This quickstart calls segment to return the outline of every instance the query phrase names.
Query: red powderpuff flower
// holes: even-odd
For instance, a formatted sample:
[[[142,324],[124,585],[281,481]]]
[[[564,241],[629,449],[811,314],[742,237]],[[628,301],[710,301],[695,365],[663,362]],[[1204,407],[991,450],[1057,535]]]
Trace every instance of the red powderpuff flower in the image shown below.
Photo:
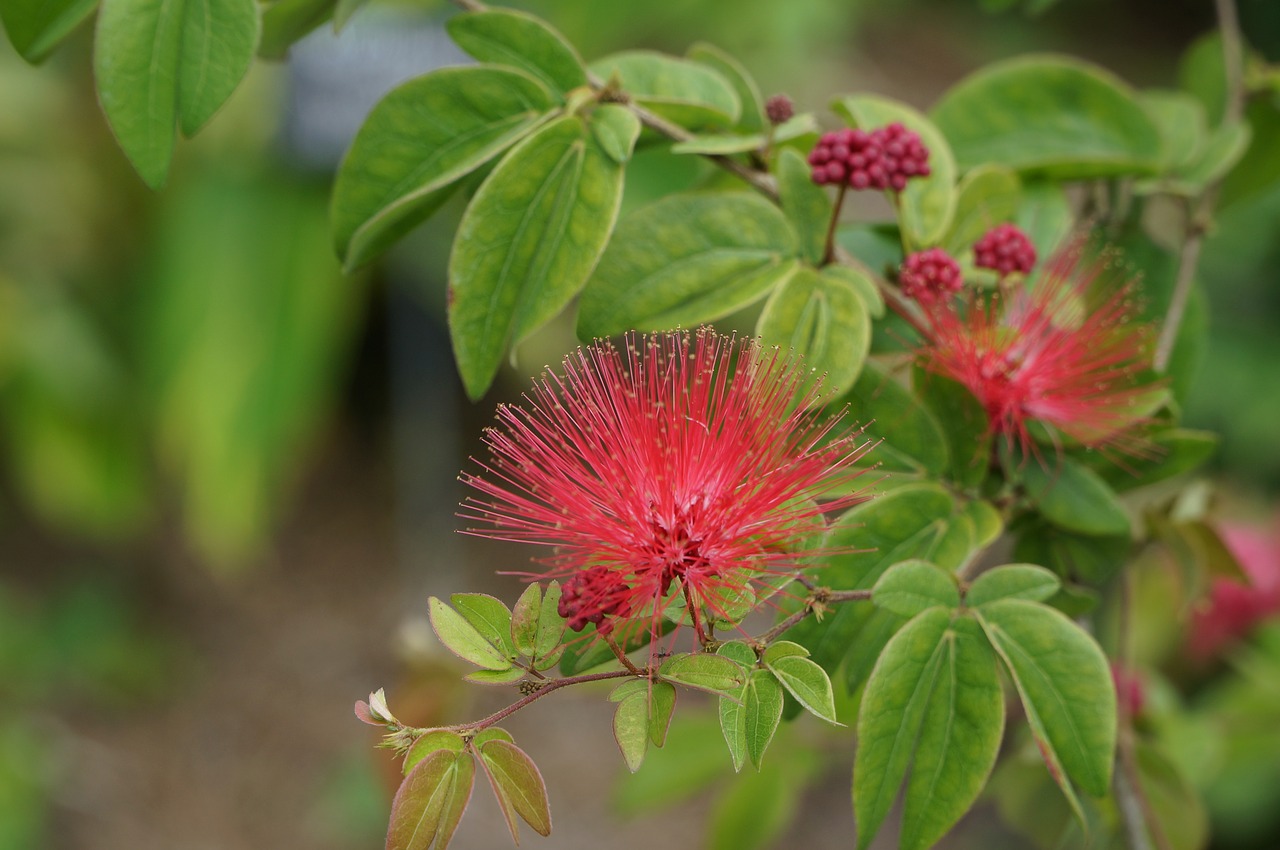
[[[797,550],[822,513],[862,501],[860,494],[838,496],[820,507],[815,500],[844,487],[858,472],[852,465],[866,450],[850,435],[833,434],[837,420],[825,420],[811,407],[817,396],[799,362],[750,340],[739,342],[708,330],[629,337],[623,350],[601,341],[565,358],[563,375],[543,375],[522,406],[499,407],[499,425],[485,433],[493,458],[480,475],[463,474],[462,480],[482,494],[463,501],[462,517],[489,525],[469,532],[490,538],[530,542],[552,548],[545,576],[562,579],[561,613],[577,631],[591,622],[605,635],[620,623],[649,621],[654,630],[665,608],[682,596],[699,637],[705,636],[699,611],[718,613],[724,592],[798,569]]]
[[[1034,419],[1052,426],[1078,442],[1091,447],[1115,447],[1131,453],[1141,452],[1141,443],[1133,438],[1137,405],[1152,389],[1137,383],[1137,375],[1148,363],[1149,329],[1133,322],[1133,301],[1130,284],[1106,273],[1112,264],[1108,256],[1085,258],[1083,240],[1078,240],[1050,261],[1029,289],[1011,288],[984,300],[973,296],[966,304],[945,303],[928,312],[923,327],[926,339],[919,356],[925,369],[961,383],[983,404],[991,431],[1031,451],[1029,424]]]
[[[1246,582],[1219,577],[1214,579],[1208,598],[1196,609],[1188,635],[1188,650],[1193,659],[1202,663],[1217,656],[1226,648],[1244,638],[1261,622],[1280,616],[1280,523],[1267,528],[1237,524],[1225,524],[1219,529],[1224,542],[1243,570]]]

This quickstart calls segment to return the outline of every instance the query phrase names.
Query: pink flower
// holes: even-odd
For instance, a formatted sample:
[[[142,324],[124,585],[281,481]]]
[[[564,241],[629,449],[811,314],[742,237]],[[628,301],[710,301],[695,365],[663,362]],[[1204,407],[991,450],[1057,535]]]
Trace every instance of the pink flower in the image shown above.
[[[1244,571],[1248,583],[1220,577],[1214,579],[1207,600],[1195,611],[1189,632],[1188,649],[1192,657],[1202,662],[1219,654],[1221,650],[1247,636],[1258,623],[1280,614],[1280,527],[1267,528],[1238,524],[1226,524],[1220,530],[1223,540]]]
[[[822,514],[863,500],[845,486],[859,471],[852,465],[865,452],[852,435],[834,435],[837,420],[824,420],[812,407],[817,391],[806,387],[807,374],[798,362],[753,340],[738,342],[703,328],[699,332],[628,336],[624,351],[600,341],[565,358],[563,375],[543,375],[521,406],[501,406],[498,426],[485,434],[493,459],[479,475],[463,474],[462,480],[482,494],[464,501],[462,516],[487,525],[469,532],[491,538],[531,542],[549,547],[546,576],[563,579],[561,613],[575,630],[591,622],[606,634],[619,622],[658,625],[664,609],[683,597],[700,638],[705,634],[700,612],[720,613],[723,594],[798,568],[798,551]],[[820,506],[815,500],[836,492],[845,493]]]
[[[1027,450],[1032,449],[1028,425],[1033,419],[1051,425],[1083,445],[1116,447],[1133,452],[1141,446],[1132,433],[1140,420],[1135,413],[1136,404],[1152,387],[1137,384],[1137,375],[1147,365],[1148,329],[1133,323],[1130,285],[1107,274],[1107,258],[1084,258],[1082,239],[1078,241],[1052,259],[1027,290],[1020,287],[1003,290],[985,300],[973,296],[962,307],[951,300],[929,309],[924,328],[927,340],[919,354],[925,369],[963,384],[983,405],[991,431]]]

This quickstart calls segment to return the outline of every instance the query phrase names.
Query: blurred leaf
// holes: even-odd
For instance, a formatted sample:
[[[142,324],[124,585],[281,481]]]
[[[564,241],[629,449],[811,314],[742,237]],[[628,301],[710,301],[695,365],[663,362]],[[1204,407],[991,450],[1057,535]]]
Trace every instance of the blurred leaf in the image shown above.
[[[477,66],[441,69],[408,82],[393,90],[370,112],[341,164],[333,189],[332,214],[334,242],[348,270],[364,264],[433,213],[447,196],[447,187],[501,153],[545,121],[553,103],[547,89],[523,72],[497,67]]]
[[[470,798],[474,779],[475,762],[470,754],[439,750],[420,761],[401,784],[393,801],[386,845],[387,850],[425,850],[434,846],[435,850],[445,850],[454,833]]]
[[[103,0],[99,14],[94,52],[94,66],[100,103],[124,152],[147,184],[155,189],[164,183],[173,151],[176,125],[187,137],[195,134],[234,91],[252,63],[259,35],[258,7],[254,0],[191,0],[175,9],[165,0]]]
[[[1039,258],[1047,258],[1057,250],[1072,231],[1074,226],[1074,216],[1071,204],[1061,184],[1049,181],[1024,181],[1021,194],[1021,204],[1014,220],[1015,224],[1027,234],[1036,248]]]
[[[811,114],[801,114],[776,127],[770,137],[762,132],[743,134],[699,134],[688,140],[672,144],[670,150],[677,154],[727,155],[760,151],[766,148],[770,140],[776,145],[815,133],[819,127]]]
[[[15,49],[29,62],[34,64],[43,61],[73,29],[92,13],[98,4],[98,0],[0,0],[0,19],[3,23],[4,29]]]
[[[1117,493],[1149,485],[1182,475],[1198,468],[1215,454],[1221,439],[1213,432],[1174,428],[1150,436],[1151,449],[1140,457],[1126,458],[1121,465],[1113,463],[1101,463],[1093,468]]]
[[[888,569],[875,584],[872,600],[875,604],[903,617],[909,618],[938,605],[948,609],[960,607],[960,597],[954,576],[926,561],[914,559],[899,562]]]
[[[822,269],[823,276],[829,279],[839,280],[849,285],[858,293],[871,317],[877,319],[884,318],[886,307],[884,297],[872,279],[863,271],[843,265],[831,264]]]
[[[803,356],[803,366],[811,373],[805,385],[821,380],[824,393],[835,395],[847,391],[853,384],[864,363],[870,345],[871,323],[865,306],[858,292],[841,277],[822,274],[804,266],[773,291],[759,318],[755,332],[764,342]]]
[[[812,183],[810,167],[802,155],[796,151],[787,149],[779,154],[776,170],[781,207],[797,233],[803,256],[808,262],[817,265],[825,260],[826,234],[833,212],[833,203],[825,188]]]
[[[1179,66],[1179,82],[1182,88],[1196,97],[1202,103],[1210,127],[1215,127],[1221,122],[1225,109],[1227,87],[1221,39],[1217,32],[1213,31],[1199,38],[1184,54]]]
[[[616,53],[591,63],[590,70],[607,82],[617,76],[623,90],[638,104],[687,129],[696,130],[717,126],[724,128],[734,126],[741,114],[741,103],[731,84],[719,73],[702,64],[650,51],[635,50]]]
[[[1051,522],[1065,529],[1095,536],[1124,535],[1130,530],[1129,518],[1113,491],[1097,473],[1065,457],[1049,461],[1053,466],[1046,468],[1036,461],[1025,462],[1022,475],[1028,494],[1041,514]]]
[[[747,772],[736,778],[730,790],[717,801],[709,819],[706,846],[711,850],[762,850],[776,843],[794,816],[804,789],[821,764],[818,758],[806,748],[791,747],[778,750],[778,755],[767,768],[758,772]]]
[[[746,682],[747,673],[741,664],[725,656],[698,653],[674,655],[663,662],[658,671],[662,679],[689,687],[706,691],[719,695],[735,696]]]
[[[1218,207],[1221,211],[1236,203],[1254,198],[1273,189],[1280,180],[1280,159],[1273,155],[1280,145],[1280,105],[1275,98],[1254,98],[1248,104],[1245,111],[1245,118],[1252,131],[1250,145],[1244,156],[1224,181]]]
[[[1004,521],[999,512],[990,502],[981,499],[968,502],[963,509],[963,514],[974,522],[974,538],[973,542],[975,549],[982,549],[994,543],[1004,531]]]
[[[560,664],[560,672],[566,676],[578,675],[598,666],[616,660],[613,652],[598,634],[594,624],[588,624],[581,633],[567,641]],[[676,624],[664,619],[658,626],[655,635],[646,622],[643,628],[625,628],[621,634],[615,633],[613,637],[625,652],[629,653],[649,645],[652,638],[666,635],[676,628]],[[548,603],[544,598],[544,612]]]
[[[1150,90],[1142,93],[1141,100],[1160,132],[1162,145],[1161,166],[1164,171],[1180,170],[1192,164],[1204,148],[1208,135],[1208,130],[1204,107],[1198,100],[1186,93],[1174,91]]]
[[[492,644],[470,623],[437,597],[429,597],[429,618],[434,631],[443,645],[459,657],[488,670],[505,671],[512,667],[512,661]]]
[[[341,30],[358,10],[369,2],[369,0],[337,0],[333,15],[334,25],[335,30]]]
[[[945,439],[950,455],[949,478],[968,489],[977,489],[986,478],[989,470],[992,435],[985,411],[980,403],[965,386],[946,377],[928,372],[917,364],[913,369],[913,388],[939,421],[946,424]]]
[[[624,164],[630,160],[641,129],[640,121],[631,110],[617,104],[601,104],[594,109],[590,116],[588,123],[593,136],[604,152],[615,162]]]
[[[956,162],[947,139],[931,121],[911,107],[877,95],[855,95],[841,98],[832,104],[832,109],[854,125],[869,131],[897,121],[917,134],[929,152],[930,176],[910,180],[905,190],[898,194],[898,217],[908,242],[913,250],[938,244],[949,230],[956,203]]]
[[[1030,564],[1009,564],[993,568],[981,574],[971,584],[965,596],[965,605],[971,607],[979,607],[1001,599],[1021,599],[1036,602],[1048,599],[1058,592],[1062,584],[1057,576],[1046,568]]]
[[[880,441],[867,456],[868,461],[880,464],[884,470],[940,474],[948,466],[948,449],[941,425],[935,416],[905,387],[873,361],[865,365],[852,390],[845,398],[850,404],[849,416],[862,426],[867,439]]]
[[[517,815],[544,837],[550,834],[552,825],[546,786],[537,766],[525,752],[509,741],[492,739],[479,748],[481,763],[487,774],[515,843],[519,844]]]
[[[762,95],[750,72],[734,57],[711,44],[700,42],[690,47],[686,54],[688,59],[706,66],[720,74],[732,87],[737,95],[741,106],[741,110],[736,127],[748,133],[765,132],[767,126]]]
[[[962,171],[989,162],[1006,164],[1023,174],[1047,175],[1057,179],[1084,179],[1126,174],[1149,174],[1155,169],[1160,157],[1159,132],[1128,86],[1099,67],[1066,57],[1044,55],[1022,57],[991,64],[954,85],[933,108],[932,118],[950,143]]]
[[[989,230],[999,224],[1013,220],[1020,207],[1021,183],[1016,173],[1001,165],[984,164],[970,170],[958,184],[955,211],[949,231],[943,244],[950,254],[958,255],[970,249]]]
[[[1020,528],[1013,556],[1022,561],[1048,566],[1064,578],[1076,578],[1098,586],[1112,578],[1128,560],[1134,545],[1128,535],[1104,536],[1086,535],[1068,531],[1041,520]]]
[[[559,313],[582,288],[610,238],[620,205],[624,170],[601,150],[579,117],[565,117],[549,123],[516,146],[501,162],[476,193],[462,218],[450,257],[448,315],[456,363],[469,396],[476,400],[488,390],[506,352]]]
[[[757,300],[794,271],[795,238],[781,212],[767,201],[750,193],[718,193],[675,194],[625,216],[581,295],[577,334],[584,339],[608,336],[630,330],[666,330],[678,325],[691,326],[724,316]]]
[[[1139,782],[1171,850],[1201,850],[1209,844],[1210,826],[1208,813],[1198,790],[1171,759],[1150,743],[1139,741],[1136,748],[1136,758]]]
[[[516,655],[511,635],[512,613],[503,602],[492,596],[476,593],[457,593],[451,595],[451,602],[454,608],[494,647],[509,657]]]
[[[261,56],[268,59],[282,59],[293,44],[335,16],[335,8],[340,0],[273,0],[262,9],[262,32],[258,51]],[[346,0],[341,1],[343,5],[352,5]]]
[[[1093,639],[1063,614],[1044,605],[1020,599],[1004,599],[987,604],[975,614],[1016,685],[1034,735],[1052,775],[1071,801],[1075,800],[1069,784],[1074,783],[1098,798],[1108,793],[1116,741],[1116,697],[1107,660]]]
[[[563,36],[540,19],[527,13],[508,9],[489,9],[484,11],[466,13],[452,17],[447,24],[448,34],[465,52],[481,62],[514,67],[537,79],[551,91],[562,95],[587,83],[586,73],[581,60],[574,49]]]

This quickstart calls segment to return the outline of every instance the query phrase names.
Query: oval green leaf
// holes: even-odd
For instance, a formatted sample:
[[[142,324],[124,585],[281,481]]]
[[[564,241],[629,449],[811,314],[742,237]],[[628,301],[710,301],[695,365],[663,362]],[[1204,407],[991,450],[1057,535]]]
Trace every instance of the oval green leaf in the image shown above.
[[[549,657],[560,644],[566,625],[566,619],[559,614],[558,607],[561,596],[561,588],[558,581],[551,581],[547,587],[542,599],[541,608],[538,619],[537,632],[534,646],[536,658]]]
[[[640,123],[634,112],[624,106],[613,104],[603,104],[598,106],[591,112],[588,121],[592,133],[602,150],[615,162],[625,164],[631,157],[641,129]]]
[[[449,261],[449,322],[455,358],[467,392],[475,400],[488,389],[502,361],[504,352],[559,313],[582,288],[609,239],[622,197],[623,168],[604,153],[579,118],[569,116],[546,125],[513,149],[482,184],[462,218]]]
[[[965,597],[965,604],[971,607],[977,607],[1002,599],[1021,599],[1035,602],[1047,600],[1058,592],[1061,587],[1061,580],[1052,571],[1040,566],[1029,564],[1010,564],[993,568],[981,574],[970,586]]]
[[[510,631],[512,644],[519,654],[525,656],[534,656],[536,652],[536,642],[539,619],[542,606],[542,594],[540,585],[535,582],[528,585],[518,600],[512,612]]]
[[[718,72],[702,64],[650,51],[635,50],[612,54],[592,63],[589,69],[607,82],[617,77],[622,88],[635,102],[684,127],[694,130],[716,127],[727,128],[735,125],[741,113],[741,103],[731,84]]]
[[[708,43],[700,42],[688,48],[687,58],[707,67],[720,74],[723,79],[729,83],[736,93],[740,102],[741,110],[736,126],[740,130],[750,133],[763,132],[767,126],[763,97],[754,79],[745,67],[730,54]]]
[[[1060,179],[1086,179],[1126,174],[1147,175],[1157,168],[1162,151],[1158,130],[1129,86],[1097,66],[1067,57],[1043,55],[1017,58],[988,66],[954,85],[935,106],[930,115],[947,138],[962,171],[987,163],[1000,163],[1025,174],[1038,174]]]
[[[6,0],[0,4],[0,20],[12,44],[25,60],[34,64],[41,61],[81,22],[91,14],[98,4],[98,0]]]
[[[794,270],[795,239],[783,214],[769,202],[751,193],[705,193],[673,195],[625,216],[581,296],[578,330],[580,338],[603,337],[631,330],[669,329],[678,325],[690,326],[720,318],[758,300]]]
[[[770,659],[766,653],[765,664],[784,688],[809,712],[831,723],[839,725],[835,712],[834,695],[830,678],[824,669],[810,659],[801,655],[787,655]],[[749,729],[748,746],[751,742]]]
[[[868,131],[897,121],[918,135],[929,152],[930,176],[910,180],[905,190],[899,193],[899,221],[907,241],[914,250],[938,244],[949,230],[956,202],[956,162],[947,139],[932,122],[913,108],[889,99],[873,95],[855,95],[841,98],[832,104],[832,109],[856,126]]]
[[[783,688],[770,672],[763,670],[754,670],[743,692],[742,719],[746,752],[753,766],[759,769],[764,754],[773,739],[781,720],[784,702]]]
[[[545,86],[526,74],[512,69],[480,66],[441,69],[401,85],[381,100],[366,119],[342,162],[334,185],[332,215],[334,242],[348,270],[365,263],[430,215],[446,197],[447,188],[520,140],[546,119],[553,102]]]
[[[511,639],[512,613],[502,601],[489,595],[476,593],[458,593],[451,596],[451,604],[483,637],[501,653],[510,658],[516,656],[515,647]]]
[[[432,627],[442,644],[461,658],[488,670],[505,671],[512,667],[511,660],[506,657],[460,614],[436,597],[430,597],[428,601],[429,617]]]
[[[530,14],[509,9],[490,9],[454,16],[447,24],[448,34],[462,50],[481,62],[513,67],[525,72],[542,82],[548,89],[562,95],[573,89],[587,84],[586,72],[580,57],[563,36],[540,19]]]
[[[926,561],[914,559],[896,563],[886,571],[876,583],[873,589],[873,603],[900,616],[910,618],[932,607],[941,606],[948,609],[959,607],[960,601],[959,590],[953,575]]]
[[[1129,518],[1114,492],[1098,474],[1083,465],[1064,457],[1047,460],[1048,469],[1037,462],[1028,462],[1022,472],[1026,488],[1041,514],[1052,523],[1064,529],[1097,536],[1128,534],[1130,527]]]
[[[880,441],[866,457],[888,471],[922,472],[937,476],[948,467],[949,457],[945,435],[937,418],[905,387],[874,362],[867,362],[850,393],[843,399],[851,405],[848,415],[861,425],[867,438]]]
[[[666,660],[659,669],[659,674],[664,680],[721,695],[737,697],[747,678],[747,672],[743,666],[729,657],[704,653],[675,655]]]
[[[644,692],[636,692],[619,701],[614,718],[613,726],[615,739],[630,772],[635,773],[642,764],[650,736],[649,703],[647,696]]]
[[[1016,173],[1001,165],[988,164],[974,168],[967,173],[958,186],[955,213],[944,243],[948,251],[954,255],[959,255],[969,250],[988,231],[995,226],[1012,220],[1019,209],[1021,183]]]
[[[781,207],[792,225],[799,239],[801,253],[808,262],[817,265],[824,261],[826,250],[826,235],[833,212],[833,201],[825,188],[814,183],[811,178],[811,167],[800,153],[792,149],[784,149],[779,155],[776,168]]]

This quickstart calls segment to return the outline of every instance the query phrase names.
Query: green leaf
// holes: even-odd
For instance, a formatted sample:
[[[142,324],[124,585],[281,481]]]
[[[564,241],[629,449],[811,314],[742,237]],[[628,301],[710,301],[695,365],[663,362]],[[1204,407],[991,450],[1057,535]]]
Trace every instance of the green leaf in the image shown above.
[[[471,741],[472,747],[478,749],[491,740],[502,740],[510,743],[514,743],[514,739],[512,735],[505,730],[498,727],[489,727],[475,734]]]
[[[954,613],[942,608],[931,608],[909,621],[886,645],[868,680],[857,719],[858,746],[855,753],[853,792],[858,850],[866,848],[875,836],[893,804],[907,771],[935,684],[942,672],[952,642],[945,640]]]
[[[523,678],[526,671],[519,667],[513,667],[507,670],[484,670],[474,671],[462,677],[467,681],[478,684],[490,686],[500,686],[513,684]]]
[[[1024,181],[1021,195],[1022,201],[1014,222],[1031,240],[1040,258],[1049,258],[1072,232],[1075,225],[1072,205],[1061,185],[1054,182],[1039,180],[1035,181]]]
[[[582,288],[610,238],[621,200],[624,169],[602,151],[579,118],[570,116],[549,123],[512,150],[482,184],[462,218],[449,261],[449,322],[455,358],[469,396],[477,400],[489,388],[506,351],[558,314]]]
[[[1208,135],[1206,115],[1203,105],[1189,94],[1175,91],[1144,91],[1141,96],[1141,100],[1159,131],[1161,139],[1161,166],[1163,171],[1173,171],[1189,166],[1203,149]]]
[[[510,630],[512,643],[516,651],[523,656],[533,657],[536,652],[536,642],[540,613],[542,609],[542,597],[541,586],[534,581],[528,585],[518,600],[512,613]]]
[[[1214,455],[1220,442],[1219,436],[1211,432],[1177,428],[1150,435],[1151,451],[1140,457],[1126,457],[1122,466],[1110,462],[1097,465],[1094,470],[1117,492],[1143,487],[1185,474],[1198,468]]]
[[[775,291],[766,303],[757,323],[756,332],[765,342],[799,354],[809,375],[809,383],[821,380],[824,395],[831,396],[850,390],[862,367],[869,349],[871,333],[870,317],[857,290],[840,277],[822,274],[803,266]]]
[[[1243,122],[1219,125],[1211,134],[1200,155],[1191,163],[1177,173],[1168,189],[1182,194],[1193,195],[1200,193],[1210,184],[1221,179],[1241,160],[1249,146],[1251,135],[1250,125]]]
[[[348,270],[367,262],[434,212],[447,196],[448,187],[501,153],[545,121],[554,103],[545,87],[524,73],[502,67],[476,66],[442,69],[410,81],[393,90],[370,112],[341,164],[333,190],[332,215],[335,244]]]
[[[174,147],[176,125],[188,136],[193,135],[232,94],[252,62],[259,35],[258,7],[253,0],[103,0],[99,14],[94,52],[94,69],[101,106],[122,148],[144,181],[154,189],[164,183]]]
[[[474,593],[458,593],[451,596],[451,604],[487,641],[508,658],[513,657],[517,654],[511,637],[512,613],[503,602],[489,595]]]
[[[1153,173],[1161,156],[1160,134],[1131,88],[1100,67],[1066,57],[1042,55],[1017,58],[989,65],[953,86],[933,108],[931,117],[948,140],[962,171],[993,161],[1013,168],[1022,174],[1045,175],[1061,180]]]
[[[943,246],[955,256],[969,250],[988,231],[995,226],[1013,219],[1020,206],[1021,182],[1016,173],[1001,165],[984,164],[970,170],[958,185],[955,213]]]
[[[631,330],[669,329],[678,325],[692,326],[725,316],[756,301],[794,271],[795,239],[782,213],[767,201],[751,193],[705,193],[673,195],[625,216],[581,296],[578,333],[581,338],[603,337]]]
[[[1003,661],[1019,692],[1030,725],[1054,778],[1069,796],[1068,779],[1098,798],[1108,793],[1116,740],[1116,699],[1107,660],[1094,640],[1062,613],[1041,604],[1019,599],[1006,599],[989,603],[975,613],[993,646]]]
[[[533,15],[509,9],[491,9],[458,15],[450,19],[447,25],[448,34],[464,51],[479,61],[516,68],[537,79],[549,89],[562,95],[573,89],[587,85],[586,71],[577,53],[561,34]]]
[[[594,137],[602,150],[615,162],[623,164],[630,160],[641,129],[640,123],[634,112],[623,106],[612,104],[603,104],[598,106],[591,112],[588,123]]]
[[[746,719],[745,715],[746,697],[746,690],[750,688],[752,678],[748,678],[741,692],[734,698],[722,696],[718,701],[718,708],[720,727],[730,753],[735,772],[740,771],[747,757]],[[721,645],[716,653],[738,662],[747,670],[752,670],[757,662],[755,652],[743,642],[730,641]]]
[[[917,134],[929,152],[930,176],[910,180],[905,190],[899,193],[899,222],[909,244],[915,249],[938,244],[949,230],[956,203],[956,162],[947,139],[931,121],[914,109],[901,103],[874,95],[855,95],[842,98],[832,104],[832,108],[856,126],[868,131],[897,121]]]
[[[907,784],[899,846],[903,850],[925,850],[939,841],[972,806],[984,787],[996,761],[1004,731],[1005,704],[994,654],[985,640],[980,626],[971,618],[962,616],[953,621],[943,640],[943,655],[925,713]]]
[[[810,651],[800,644],[787,640],[774,641],[766,650],[763,659],[766,663],[789,657],[810,657]]]
[[[731,788],[716,803],[709,820],[705,846],[710,850],[762,850],[775,846],[793,846],[788,842],[778,843],[786,834],[788,825],[794,817],[805,789],[810,787],[823,765],[822,757],[807,748],[795,747],[784,750],[787,758],[780,758],[767,770],[746,773],[736,778]]]
[[[649,733],[650,741],[657,747],[662,747],[665,743],[673,714],[677,696],[674,686],[666,682],[659,681],[649,683]]]
[[[676,655],[669,658],[659,667],[659,674],[664,680],[721,695],[736,696],[745,683],[747,674],[743,666],[737,662],[725,656],[698,653]]]
[[[897,563],[888,569],[876,583],[873,589],[873,603],[903,617],[912,617],[923,611],[936,606],[942,606],[948,609],[960,607],[960,598],[956,581],[953,575],[926,561],[915,559]]]
[[[670,153],[721,156],[761,151],[768,147],[771,139],[775,146],[787,141],[818,132],[818,125],[812,114],[799,114],[775,128],[770,138],[764,133],[748,133],[698,134],[687,140],[671,144]]]
[[[779,153],[776,170],[780,200],[783,211],[791,223],[799,239],[801,253],[808,262],[817,265],[824,262],[826,249],[826,235],[833,213],[833,202],[827,190],[811,181],[811,167],[800,153],[792,149],[785,149]]]
[[[645,691],[635,691],[618,702],[613,724],[614,735],[629,770],[634,773],[639,769],[643,761],[650,736],[649,701]]]
[[[406,753],[402,767],[402,772],[407,775],[416,765],[429,755],[440,750],[458,753],[463,750],[465,743],[461,736],[455,733],[444,730],[435,730],[426,733],[420,737]]]
[[[944,432],[936,417],[905,387],[874,362],[867,362],[851,391],[844,399],[850,406],[848,416],[862,426],[867,439],[880,441],[867,456],[868,461],[880,464],[882,468],[890,471],[923,472],[937,475],[947,468],[949,460]]]
[[[1107,536],[1091,536],[1068,531],[1042,520],[1030,523],[1020,529],[1013,556],[1021,561],[1046,565],[1065,578],[1072,577],[1088,583],[1098,585],[1110,580],[1131,557],[1134,545],[1129,535]]]
[[[444,850],[454,833],[470,798],[474,777],[475,763],[470,753],[436,750],[417,764],[402,783],[393,800],[386,845],[387,850],[425,850],[433,846],[438,850]]]
[[[1021,599],[1035,602],[1047,600],[1058,592],[1062,586],[1059,578],[1046,568],[1030,564],[1011,564],[993,568],[981,574],[970,586],[965,596],[965,604],[970,607],[978,607],[1003,599]]]
[[[975,549],[983,549],[994,543],[1004,531],[1004,521],[999,512],[991,503],[984,500],[979,499],[971,501],[963,507],[963,513],[974,522],[974,538],[973,542]]]
[[[519,843],[517,815],[544,837],[550,834],[552,825],[546,786],[538,768],[526,753],[509,741],[499,739],[486,742],[479,749],[480,758],[498,800],[514,842]]]
[[[439,640],[451,651],[460,657],[487,670],[506,671],[512,667],[511,660],[506,657],[460,614],[436,597],[430,597],[428,601],[430,622]]]
[[[601,665],[615,661],[615,656],[605,641],[600,638],[594,625],[589,623],[580,634],[572,638],[565,646],[560,665],[561,673],[566,676],[577,675]],[[649,644],[654,637],[660,637],[669,633],[677,626],[669,620],[663,620],[658,626],[656,635],[648,628],[625,629],[623,634],[613,633],[614,638],[628,654]],[[547,607],[547,602],[544,598],[544,611]]]
[[[753,670],[743,692],[742,721],[746,752],[753,766],[759,770],[764,753],[772,741],[780,723],[784,704],[783,688],[773,674],[765,670]]]
[[[989,424],[983,407],[967,388],[957,382],[943,376],[928,372],[917,364],[912,371],[915,391],[936,416],[938,421],[947,423],[945,438],[949,452],[949,478],[970,490],[978,488],[987,476],[992,442]]]
[[[593,62],[589,69],[607,82],[617,76],[623,89],[635,102],[684,127],[694,130],[717,126],[725,128],[736,125],[741,113],[741,103],[731,84],[719,73],[702,64],[650,51],[635,50],[616,53]]]
[[[1210,835],[1210,820],[1200,791],[1188,778],[1175,762],[1153,744],[1139,740],[1136,749],[1136,758],[1139,782],[1146,798],[1150,803],[1156,821],[1160,826],[1172,850],[1201,850],[1208,846]]]
[[[262,32],[258,50],[261,57],[269,59],[281,59],[285,57],[289,47],[333,17],[336,4],[335,0],[275,0],[262,10]]]
[[[549,657],[560,644],[566,625],[566,619],[559,614],[558,607],[561,596],[561,587],[557,581],[551,581],[543,595],[538,621],[536,637],[534,643],[535,657],[541,658]]]
[[[830,678],[824,669],[809,658],[799,655],[789,655],[771,658],[766,652],[765,664],[787,691],[809,712],[831,723],[840,725],[835,714],[834,696]]]
[[[91,14],[98,4],[98,0],[3,0],[0,4],[0,17],[10,41],[25,60],[33,64],[41,62],[76,26]]]
[[[744,66],[728,53],[708,43],[700,42],[688,48],[687,58],[707,67],[716,72],[731,85],[738,97],[741,107],[741,111],[736,127],[749,133],[763,133],[767,127],[763,98],[756,82]]]
[[[1023,480],[1029,495],[1042,515],[1052,523],[1064,529],[1097,536],[1128,534],[1130,527],[1129,518],[1113,491],[1099,475],[1088,468],[1070,459],[1063,457],[1047,461],[1052,464],[1049,469],[1034,461],[1026,463],[1023,472]]]
[[[1226,109],[1228,92],[1221,36],[1218,32],[1212,31],[1197,39],[1184,53],[1179,66],[1179,81],[1181,88],[1189,92],[1203,104],[1209,126],[1216,126],[1221,122]]]
[[[883,318],[885,314],[885,303],[883,295],[869,276],[862,271],[845,266],[832,264],[825,267],[821,272],[824,277],[831,279],[838,279],[850,285],[859,295],[872,318]]]
[[[351,18],[358,10],[369,2],[369,0],[337,0],[333,15],[334,25],[335,30],[340,30],[344,28]]]

